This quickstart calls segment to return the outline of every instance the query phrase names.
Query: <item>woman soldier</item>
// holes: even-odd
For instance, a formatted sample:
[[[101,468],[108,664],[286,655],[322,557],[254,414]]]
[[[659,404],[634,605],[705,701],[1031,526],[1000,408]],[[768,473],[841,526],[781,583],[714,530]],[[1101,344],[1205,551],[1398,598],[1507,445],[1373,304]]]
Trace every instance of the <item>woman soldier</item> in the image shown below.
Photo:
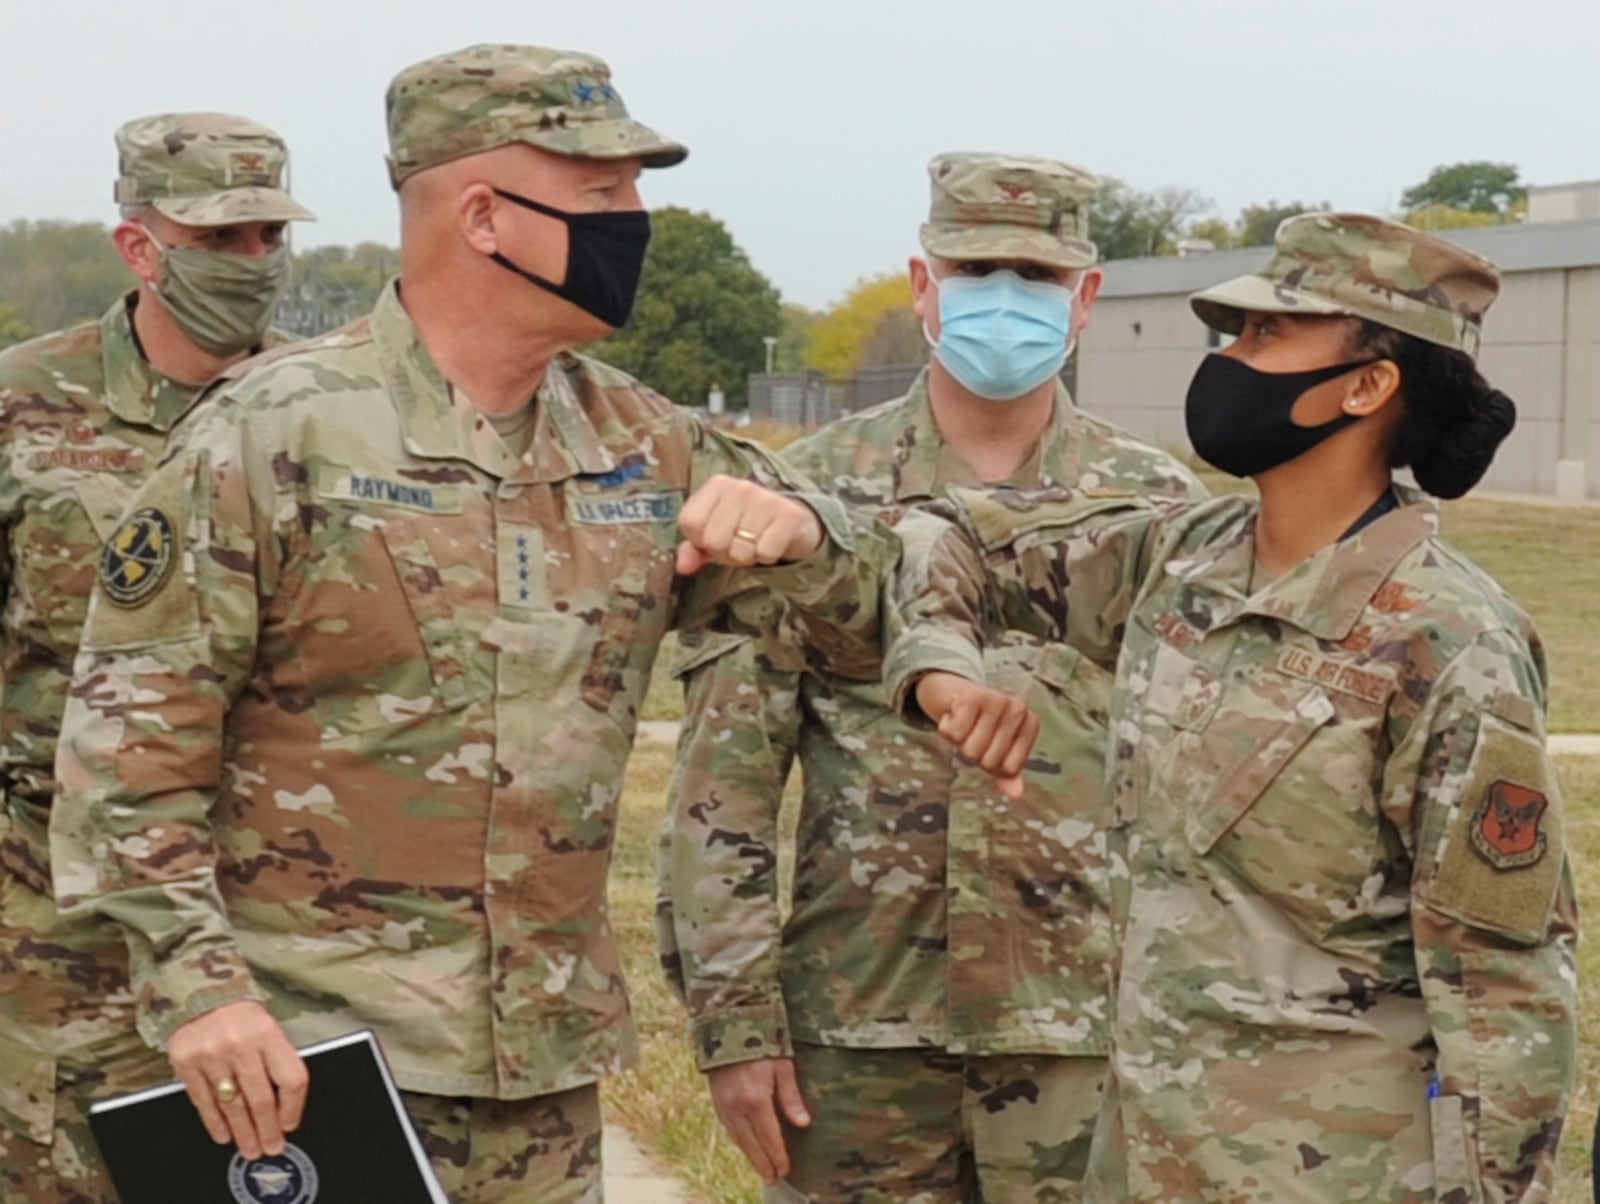
[[[1109,776],[1117,951],[1112,1082],[1092,1154],[1089,1199],[1147,1201],[1547,1200],[1575,1063],[1575,906],[1559,794],[1544,744],[1545,662],[1529,619],[1493,580],[1440,538],[1434,505],[1392,475],[1407,467],[1423,493],[1454,499],[1478,482],[1514,421],[1514,406],[1474,369],[1482,316],[1499,289],[1493,265],[1443,240],[1366,215],[1306,214],[1283,223],[1266,269],[1194,296],[1200,319],[1237,340],[1199,366],[1186,402],[1194,449],[1218,469],[1255,480],[1260,502],[1234,497],[1158,511],[1129,498],[963,494],[958,528],[907,533],[900,633],[889,652],[888,683],[903,706],[914,701],[969,756],[1003,775],[1019,772],[1032,724],[1015,701],[983,689],[978,647],[1005,625],[1063,639],[1084,651],[1083,673],[1116,666]]]

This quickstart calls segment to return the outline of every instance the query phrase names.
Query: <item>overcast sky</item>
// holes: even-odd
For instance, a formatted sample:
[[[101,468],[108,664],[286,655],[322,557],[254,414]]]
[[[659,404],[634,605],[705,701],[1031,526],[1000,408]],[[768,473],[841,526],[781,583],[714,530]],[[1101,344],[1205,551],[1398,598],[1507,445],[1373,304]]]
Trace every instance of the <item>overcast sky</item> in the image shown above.
[[[787,298],[817,307],[837,297],[859,276],[903,265],[926,207],[925,160],[941,149],[996,149],[1055,155],[1142,187],[1193,186],[1231,218],[1243,204],[1277,197],[1385,212],[1435,164],[1479,157],[1516,163],[1530,184],[1600,176],[1600,4],[1593,0],[988,0],[613,0],[603,3],[520,0],[273,0],[261,5],[205,0],[0,0],[5,96],[0,108],[0,217],[112,218],[113,128],[127,117],[174,109],[216,109],[254,116],[285,134],[292,149],[294,190],[322,219],[297,233],[299,244],[395,239],[395,210],[384,172],[383,88],[400,67],[478,41],[528,42],[592,51],[606,58],[633,114],[692,147],[685,166],[647,175],[646,203],[686,205],[716,214]]]

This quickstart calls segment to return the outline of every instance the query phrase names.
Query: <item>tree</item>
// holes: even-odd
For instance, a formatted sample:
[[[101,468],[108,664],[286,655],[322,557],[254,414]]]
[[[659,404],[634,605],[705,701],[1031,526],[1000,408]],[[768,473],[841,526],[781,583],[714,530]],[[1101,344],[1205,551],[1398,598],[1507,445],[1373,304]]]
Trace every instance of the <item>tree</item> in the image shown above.
[[[30,339],[36,332],[25,322],[12,304],[0,303],[0,349]]]
[[[1498,215],[1503,221],[1509,214],[1513,205],[1526,199],[1526,188],[1519,183],[1519,169],[1511,164],[1478,160],[1438,166],[1420,183],[1402,193],[1401,204],[1406,211],[1416,211],[1431,205],[1440,205],[1461,211]]]
[[[778,338],[773,361],[774,370],[783,373],[800,372],[806,368],[805,358],[812,331],[820,316],[817,312],[795,302],[785,301],[781,303]]]
[[[732,407],[745,405],[747,375],[765,369],[765,336],[781,335],[780,296],[767,278],[755,269],[722,222],[708,214],[668,207],[653,214],[653,234],[634,311],[626,327],[596,346],[595,354],[684,404],[702,404],[713,386],[722,387]]]
[[[1106,177],[1090,203],[1090,236],[1098,247],[1103,260],[1174,254],[1187,222],[1212,208],[1211,201],[1193,189],[1168,186],[1154,192],[1142,192],[1113,177]]]
[[[1441,204],[1430,204],[1402,215],[1402,221],[1415,228],[1428,231],[1467,228],[1497,225],[1502,223],[1502,217],[1494,213],[1457,209]]]
[[[905,272],[888,272],[859,280],[842,300],[817,319],[812,328],[806,356],[806,365],[836,379],[851,376],[860,367],[864,350],[889,313],[897,312],[912,315],[912,296],[909,280]]]
[[[135,280],[112,244],[107,228],[99,223],[17,219],[0,230],[0,304],[9,305],[26,328],[34,332],[52,331],[100,316]]]
[[[1277,229],[1283,220],[1304,212],[1329,210],[1330,206],[1325,200],[1312,205],[1297,201],[1280,203],[1274,199],[1264,203],[1248,205],[1240,211],[1236,229],[1236,245],[1243,247],[1273,246]]]
[[[1209,215],[1190,222],[1183,234],[1184,240],[1201,240],[1211,244],[1212,249],[1218,250],[1229,249],[1237,245],[1235,231],[1221,215]]]
[[[930,350],[921,319],[911,308],[886,311],[863,342],[855,366],[857,371],[872,368],[899,368],[919,365],[926,361]]]
[[[399,273],[398,250],[376,242],[364,242],[352,248],[336,244],[314,248],[295,255],[290,284],[274,318],[277,325],[304,336],[313,336],[342,325],[370,311],[387,280]]]

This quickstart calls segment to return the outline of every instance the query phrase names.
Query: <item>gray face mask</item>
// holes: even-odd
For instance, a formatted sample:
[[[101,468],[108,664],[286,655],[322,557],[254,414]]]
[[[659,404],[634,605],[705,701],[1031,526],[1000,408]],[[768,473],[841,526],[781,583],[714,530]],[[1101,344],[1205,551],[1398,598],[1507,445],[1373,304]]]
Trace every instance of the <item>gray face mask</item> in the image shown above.
[[[162,273],[151,287],[181,330],[198,347],[216,356],[230,356],[259,344],[270,325],[271,318],[287,284],[290,267],[289,250],[285,245],[261,256],[209,251],[188,247],[166,247],[147,230],[152,242],[162,249]]]

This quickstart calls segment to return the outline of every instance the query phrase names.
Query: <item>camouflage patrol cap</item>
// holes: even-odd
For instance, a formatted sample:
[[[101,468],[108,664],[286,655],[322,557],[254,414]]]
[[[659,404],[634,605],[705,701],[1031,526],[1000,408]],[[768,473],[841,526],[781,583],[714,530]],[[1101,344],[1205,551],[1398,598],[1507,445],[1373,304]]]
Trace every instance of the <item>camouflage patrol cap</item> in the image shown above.
[[[1452,243],[1410,227],[1373,216],[1344,213],[1306,213],[1286,219],[1277,229],[1274,256],[1258,273],[1241,277],[1195,294],[1190,301],[1197,316],[1210,327],[1233,335],[1241,331],[1244,311],[1353,316],[1475,357],[1480,346],[1482,318],[1499,291],[1500,275],[1493,263]]]
[[[190,226],[209,227],[256,221],[314,220],[314,215],[290,196],[283,186],[288,154],[284,140],[271,129],[243,117],[203,112],[153,115],[127,122],[114,134],[120,167],[113,198],[121,205],[147,204],[174,221]]]
[[[641,158],[645,167],[671,167],[687,158],[687,149],[632,119],[610,80],[610,69],[600,58],[579,52],[519,45],[478,45],[421,62],[400,72],[390,84],[387,97],[391,181],[396,187],[411,174],[444,162],[519,141],[566,156],[601,159]]]
[[[1030,156],[954,151],[936,156],[927,164],[931,185],[930,218],[920,229],[920,241],[926,252],[946,259],[1025,259],[1067,269],[1093,267],[1099,254],[1089,235],[1089,201],[1100,184],[1091,172],[1063,162]]]

